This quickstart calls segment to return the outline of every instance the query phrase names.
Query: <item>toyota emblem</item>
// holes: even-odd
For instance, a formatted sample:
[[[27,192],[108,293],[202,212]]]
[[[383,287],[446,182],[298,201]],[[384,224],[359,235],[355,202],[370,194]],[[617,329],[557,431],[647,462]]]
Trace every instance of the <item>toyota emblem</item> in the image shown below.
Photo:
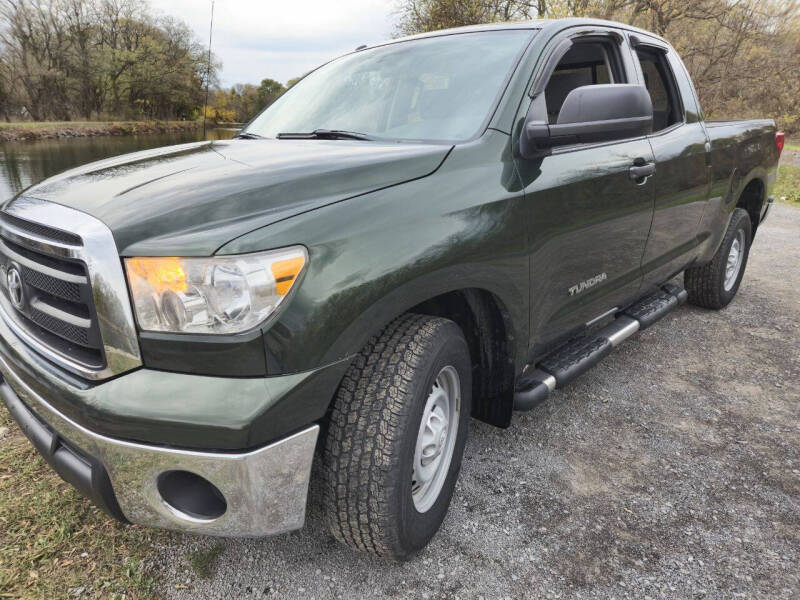
[[[7,272],[7,282],[10,300],[16,308],[21,309],[23,302],[23,296],[22,279],[18,270],[14,267],[10,267]]]

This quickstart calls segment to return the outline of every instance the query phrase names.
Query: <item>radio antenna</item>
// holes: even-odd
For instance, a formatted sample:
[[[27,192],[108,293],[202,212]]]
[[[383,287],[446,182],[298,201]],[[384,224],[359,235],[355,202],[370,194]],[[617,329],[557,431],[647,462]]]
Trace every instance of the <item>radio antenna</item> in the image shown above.
[[[203,117],[203,139],[206,140],[206,116],[208,104],[211,61],[211,50],[213,29],[214,7],[214,0],[211,0],[211,16],[209,33],[208,56],[207,60],[206,83]]]

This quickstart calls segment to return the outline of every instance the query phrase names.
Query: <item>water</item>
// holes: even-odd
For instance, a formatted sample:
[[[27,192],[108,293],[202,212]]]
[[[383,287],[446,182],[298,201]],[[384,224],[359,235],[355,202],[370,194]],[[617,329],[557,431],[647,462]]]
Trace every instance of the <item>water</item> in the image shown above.
[[[93,161],[126,153],[152,148],[202,140],[202,131],[130,136],[104,136],[81,138],[65,138],[18,142],[0,143],[0,203],[4,202],[20,191],[50,176],[71,168]],[[227,139],[233,136],[237,129],[210,129],[205,136],[209,139]]]

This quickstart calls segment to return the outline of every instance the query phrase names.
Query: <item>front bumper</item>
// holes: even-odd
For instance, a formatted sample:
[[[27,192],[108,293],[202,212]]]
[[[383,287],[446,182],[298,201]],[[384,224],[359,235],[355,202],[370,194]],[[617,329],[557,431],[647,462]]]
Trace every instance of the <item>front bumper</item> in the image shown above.
[[[57,410],[16,375],[6,359],[0,354],[0,371],[4,380],[0,384],[0,396],[31,441],[60,475],[112,515],[138,524],[212,535],[243,537],[272,535],[300,528],[304,524],[307,493],[312,461],[320,426],[313,425],[264,447],[242,453],[215,453],[147,445],[107,437],[90,431]],[[175,471],[193,473],[212,483],[224,498],[225,510],[219,517],[207,518],[183,511],[165,499],[159,485],[159,476]]]

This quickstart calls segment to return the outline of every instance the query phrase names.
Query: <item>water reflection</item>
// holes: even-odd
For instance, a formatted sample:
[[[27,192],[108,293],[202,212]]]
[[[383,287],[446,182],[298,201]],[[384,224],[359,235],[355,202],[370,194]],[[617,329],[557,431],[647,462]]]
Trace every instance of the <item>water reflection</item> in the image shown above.
[[[135,151],[202,140],[202,131],[130,136],[100,136],[96,137],[51,139],[21,142],[0,143],[0,202],[4,202],[18,192],[50,176],[85,163]],[[207,139],[228,139],[236,133],[236,129],[215,128],[207,132]]]

